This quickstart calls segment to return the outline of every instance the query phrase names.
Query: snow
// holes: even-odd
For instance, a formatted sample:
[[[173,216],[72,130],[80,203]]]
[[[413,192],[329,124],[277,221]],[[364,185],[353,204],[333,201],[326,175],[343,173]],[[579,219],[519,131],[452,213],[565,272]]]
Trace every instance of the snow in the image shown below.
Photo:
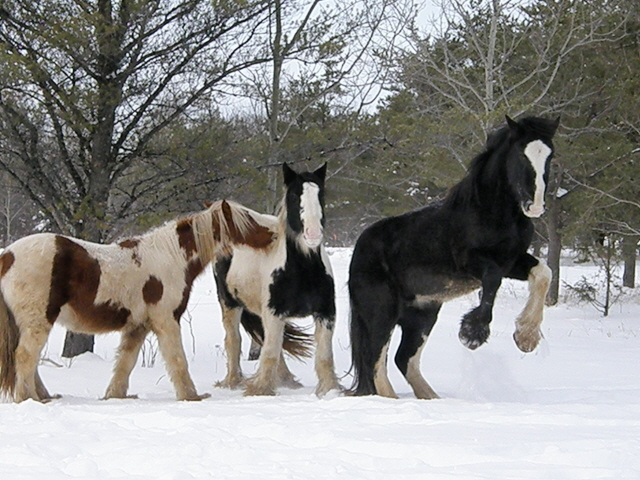
[[[153,367],[135,367],[130,389],[139,399],[100,401],[108,382],[118,336],[98,337],[94,354],[86,354],[70,362],[60,358],[64,332],[55,328],[39,370],[49,390],[64,396],[46,405],[35,402],[0,403],[0,479],[30,479],[295,479],[509,479],[640,479],[640,301],[633,291],[604,318],[591,306],[566,302],[545,311],[544,340],[534,353],[522,354],[512,341],[513,321],[526,299],[526,284],[505,281],[498,296],[490,341],[475,351],[465,350],[456,337],[460,317],[478,301],[473,294],[445,305],[423,355],[422,372],[442,399],[426,401],[417,400],[393,364],[389,376],[401,398],[397,400],[374,397],[345,397],[333,392],[320,400],[312,393],[316,383],[311,362],[288,361],[305,386],[298,390],[281,390],[277,397],[244,398],[241,391],[218,389],[212,385],[225,376],[222,327],[212,277],[209,271],[197,281],[183,326],[183,339],[193,377],[200,392],[210,392],[213,396],[201,402],[177,402],[160,358]],[[337,283],[338,317],[334,345],[338,375],[344,376],[350,368],[346,279],[350,249],[337,249],[330,252]],[[594,267],[574,265],[563,269],[564,280],[573,281],[593,272]],[[242,362],[246,373],[255,370],[255,362]],[[350,376],[343,377],[342,385],[350,386]]]

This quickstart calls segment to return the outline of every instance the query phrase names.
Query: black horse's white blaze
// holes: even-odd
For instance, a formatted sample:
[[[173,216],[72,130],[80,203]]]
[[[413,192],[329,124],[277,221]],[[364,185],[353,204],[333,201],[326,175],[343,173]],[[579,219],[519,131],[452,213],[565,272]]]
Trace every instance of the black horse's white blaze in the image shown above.
[[[488,136],[485,150],[471,162],[467,175],[451,189],[443,200],[433,202],[418,210],[380,220],[363,231],[354,248],[349,273],[349,290],[351,309],[350,333],[354,374],[353,392],[358,395],[375,394],[396,397],[387,375],[387,354],[392,331],[398,325],[402,330],[401,340],[393,360],[419,398],[436,398],[436,394],[419,372],[420,355],[444,302],[481,287],[480,305],[464,315],[460,325],[459,340],[473,350],[488,341],[495,297],[504,277],[529,281],[529,298],[516,323],[514,338],[518,347],[525,352],[533,350],[539,342],[544,300],[551,277],[550,270],[544,263],[527,253],[534,231],[531,218],[539,217],[544,211],[544,196],[553,146],[552,140],[559,122],[536,117],[523,118],[517,122],[507,117],[507,125]]]
[[[319,196],[320,192],[320,188],[316,183],[306,182],[302,186],[302,194],[300,198],[300,215],[303,226],[303,231],[300,237],[302,241],[301,247],[305,250],[317,248],[321,243],[323,239],[323,211]]]
[[[524,150],[524,154],[529,160],[533,169],[535,177],[535,191],[532,203],[527,205],[523,206],[523,211],[525,215],[531,218],[539,218],[544,212],[544,197],[546,188],[545,175],[545,170],[548,159],[552,152],[551,148],[541,140],[536,140],[529,143]]]

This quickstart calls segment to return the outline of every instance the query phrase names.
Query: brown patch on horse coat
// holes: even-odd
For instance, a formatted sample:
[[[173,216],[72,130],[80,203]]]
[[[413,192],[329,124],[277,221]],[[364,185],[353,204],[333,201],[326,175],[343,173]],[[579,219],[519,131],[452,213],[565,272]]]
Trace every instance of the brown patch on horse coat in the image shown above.
[[[124,326],[130,314],[129,309],[107,302],[95,304],[95,300],[100,282],[101,269],[98,261],[90,256],[86,249],[66,237],[55,236],[56,251],[53,262],[49,300],[46,311],[46,318],[52,324],[56,321],[63,306],[68,305],[74,312],[83,327],[83,331],[97,333],[106,332],[120,329]]]
[[[15,257],[13,253],[8,251],[0,255],[0,276],[4,276],[11,267],[15,261]]]
[[[130,238],[122,241],[118,243],[119,246],[123,248],[127,248],[131,249],[137,247],[139,243],[139,240],[134,238]]]
[[[175,318],[178,322],[186,309],[190,295],[192,285],[195,279],[205,269],[200,259],[196,259],[188,262],[188,263],[185,269],[185,286],[183,290],[183,297],[179,305],[173,312]]]
[[[145,283],[142,290],[143,300],[148,304],[157,304],[162,297],[163,293],[163,285],[161,281],[156,277],[152,275]]]
[[[193,231],[192,222],[189,218],[178,221],[176,228],[176,234],[178,235],[178,239],[180,247],[186,252],[188,259],[192,256],[197,252],[196,245],[195,236]]]
[[[249,246],[256,249],[264,249],[270,245],[274,239],[274,233],[266,227],[259,224],[252,219],[250,219],[250,225],[251,233],[247,235],[244,239],[238,239],[238,243],[244,243]],[[235,242],[237,237],[233,237]]]
[[[248,223],[248,230],[245,236],[242,234],[236,225],[233,220],[231,209],[227,202],[223,200],[221,207],[225,220],[228,226],[229,233],[232,243],[241,244],[245,244],[256,249],[262,249],[270,245],[274,238],[274,233],[266,227],[259,224],[248,214],[244,214]],[[214,231],[217,232],[216,228],[220,227],[214,224]]]
[[[141,259],[138,253],[138,249],[137,248],[139,244],[139,240],[134,238],[129,238],[131,239],[126,239],[118,243],[119,246],[124,249],[131,249],[132,251],[131,257],[133,262],[138,266],[141,266]]]

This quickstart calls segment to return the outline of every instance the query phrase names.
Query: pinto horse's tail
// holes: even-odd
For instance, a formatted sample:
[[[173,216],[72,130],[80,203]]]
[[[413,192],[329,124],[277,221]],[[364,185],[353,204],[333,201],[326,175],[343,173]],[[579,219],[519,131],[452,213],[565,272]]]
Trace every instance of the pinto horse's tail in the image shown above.
[[[283,349],[294,357],[298,358],[311,357],[313,343],[312,336],[301,329],[289,323],[285,323],[284,337],[283,342]],[[259,316],[245,310],[242,310],[241,323],[243,327],[258,344],[262,345],[264,337],[264,331],[261,318]]]
[[[15,364],[15,352],[18,344],[20,333],[14,317],[12,313],[7,306],[4,297],[0,290],[0,394],[8,397],[12,397],[15,390],[16,373]]]
[[[351,302],[350,338],[352,358],[352,366],[354,373],[354,380],[348,394],[359,396],[366,395],[375,395],[376,391],[374,381],[375,358],[371,350],[371,344],[369,336],[369,330],[366,323],[360,314],[353,301]]]

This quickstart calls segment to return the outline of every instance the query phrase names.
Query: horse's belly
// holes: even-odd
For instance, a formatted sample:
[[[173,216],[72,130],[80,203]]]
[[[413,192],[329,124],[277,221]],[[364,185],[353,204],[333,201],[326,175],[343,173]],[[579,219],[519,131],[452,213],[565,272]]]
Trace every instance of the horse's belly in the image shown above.
[[[481,287],[480,280],[469,278],[459,278],[441,277],[436,279],[432,279],[428,284],[428,288],[418,288],[413,300],[413,303],[418,306],[433,303],[443,303],[467,294]]]
[[[55,322],[71,331],[89,334],[96,334],[105,333],[122,329],[130,318],[131,312],[126,308],[116,305],[108,303],[77,306],[75,308],[67,304],[62,307],[59,314],[55,320]]]

